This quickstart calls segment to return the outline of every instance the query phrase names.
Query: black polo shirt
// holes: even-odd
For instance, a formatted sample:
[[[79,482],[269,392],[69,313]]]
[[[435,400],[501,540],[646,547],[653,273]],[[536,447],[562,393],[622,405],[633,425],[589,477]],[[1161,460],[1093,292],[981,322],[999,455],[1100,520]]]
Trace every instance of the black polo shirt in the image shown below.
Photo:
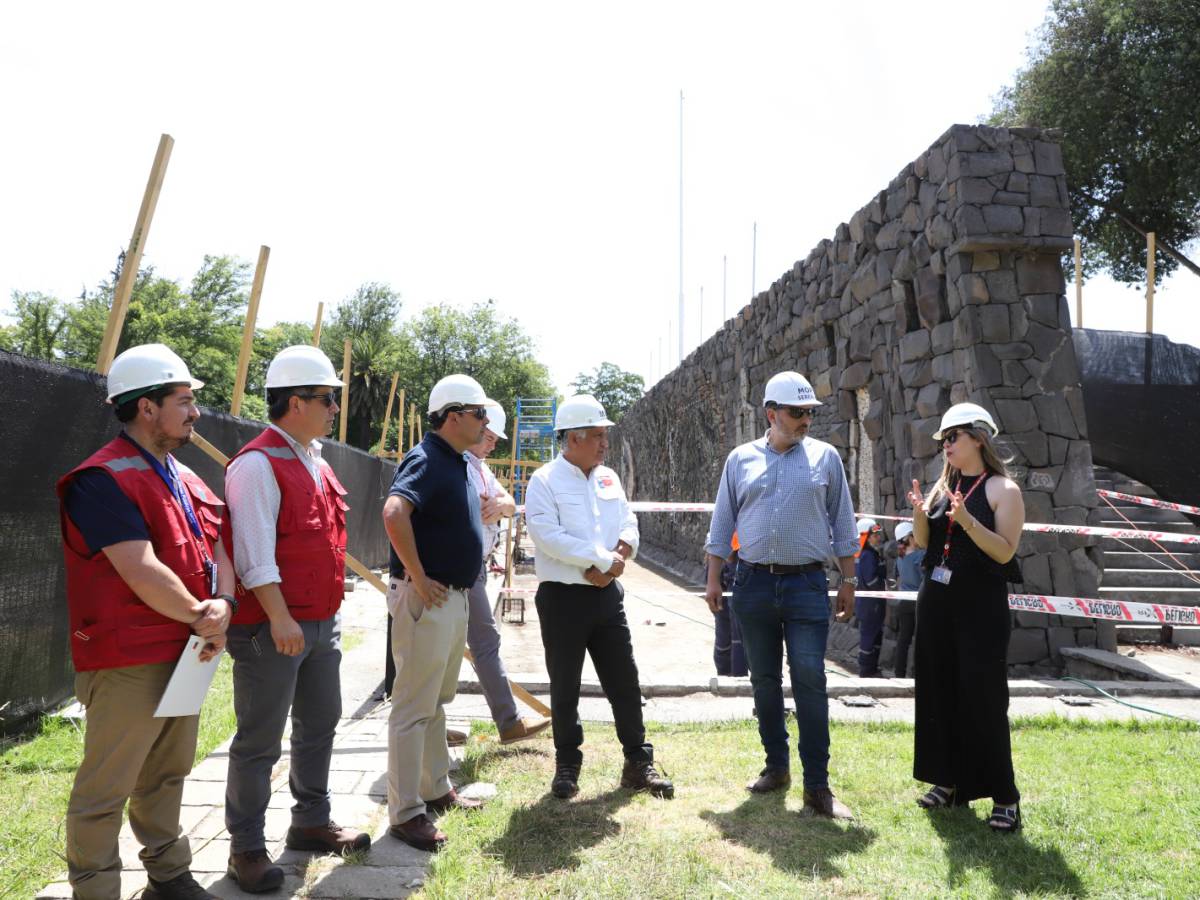
[[[411,518],[419,559],[428,577],[446,585],[466,589],[473,585],[479,574],[483,552],[480,500],[469,480],[466,459],[435,432],[427,432],[419,444],[407,453],[399,466],[389,493],[407,499],[415,508]],[[405,568],[392,547],[390,553],[390,572],[393,577],[403,577]]]

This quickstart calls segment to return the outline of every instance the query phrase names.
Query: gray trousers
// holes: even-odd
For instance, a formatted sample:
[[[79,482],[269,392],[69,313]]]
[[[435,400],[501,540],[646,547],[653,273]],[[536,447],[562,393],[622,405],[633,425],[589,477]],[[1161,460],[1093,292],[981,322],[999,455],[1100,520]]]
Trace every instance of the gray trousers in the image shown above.
[[[494,722],[502,730],[516,724],[519,718],[517,707],[511,689],[507,673],[500,655],[500,631],[494,617],[493,608],[486,589],[487,577],[487,565],[485,560],[478,577],[468,593],[469,615],[466,641],[474,660],[474,667]]]
[[[268,623],[230,626],[227,647],[233,659],[234,705],[238,728],[230,747],[225,806],[225,817],[233,854],[265,849],[264,827],[271,790],[271,771],[281,755],[282,738],[290,708],[292,719],[290,770],[290,787],[295,803],[291,808],[293,827],[322,826],[330,820],[329,770],[334,736],[341,713],[340,668],[340,612],[327,620],[299,622],[306,643],[300,656],[281,656],[275,649]]]

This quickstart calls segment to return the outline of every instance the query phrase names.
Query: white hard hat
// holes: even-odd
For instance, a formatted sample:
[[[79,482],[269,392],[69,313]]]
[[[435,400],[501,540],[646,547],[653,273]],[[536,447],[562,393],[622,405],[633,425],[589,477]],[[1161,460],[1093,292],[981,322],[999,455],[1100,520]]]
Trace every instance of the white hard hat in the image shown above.
[[[594,396],[587,394],[579,394],[569,398],[557,407],[554,425],[556,431],[615,425],[607,417],[603,406]]]
[[[294,345],[281,350],[272,360],[268,368],[266,378],[266,389],[308,386],[342,387],[342,380],[337,377],[330,359],[318,348],[308,345]]]
[[[131,347],[116,357],[107,373],[107,403],[114,404],[114,399],[135,390],[153,388],[168,384],[189,384],[193,390],[203,387],[204,383],[193,378],[183,360],[167,346],[159,343]]]
[[[792,371],[784,371],[773,376],[767,383],[764,395],[764,406],[770,403],[791,406],[810,407],[824,405],[816,399],[814,390],[808,380],[799,373]]]
[[[494,434],[498,439],[507,439],[504,429],[506,424],[506,415],[502,407],[497,403],[489,403],[486,407],[488,422],[485,428]]]
[[[857,525],[857,531],[859,535],[875,531],[883,530],[873,518],[859,518]]]
[[[895,538],[897,541],[901,541],[911,536],[913,532],[913,525],[909,522],[902,522],[896,527],[895,534]]]
[[[464,374],[453,374],[443,378],[436,383],[430,394],[427,410],[428,413],[437,413],[450,406],[459,405],[487,406],[498,405],[495,401],[488,398],[480,384],[474,379]]]
[[[959,403],[950,407],[943,416],[938,430],[932,436],[935,441],[940,441],[945,430],[958,426],[967,426],[987,430],[993,438],[1000,433],[992,417],[987,410],[977,404],[969,403]]]

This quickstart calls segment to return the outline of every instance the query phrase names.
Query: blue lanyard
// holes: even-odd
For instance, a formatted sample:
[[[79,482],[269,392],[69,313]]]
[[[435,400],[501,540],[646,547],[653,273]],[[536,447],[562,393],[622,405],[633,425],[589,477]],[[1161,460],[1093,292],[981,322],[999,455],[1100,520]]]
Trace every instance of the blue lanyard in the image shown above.
[[[174,461],[170,455],[167,456],[167,466],[165,467],[126,433],[122,431],[122,436],[135,446],[147,462],[163,481],[172,495],[183,511],[193,534],[200,543],[202,554],[207,558],[207,553],[203,541],[203,533],[188,493],[183,485]]]

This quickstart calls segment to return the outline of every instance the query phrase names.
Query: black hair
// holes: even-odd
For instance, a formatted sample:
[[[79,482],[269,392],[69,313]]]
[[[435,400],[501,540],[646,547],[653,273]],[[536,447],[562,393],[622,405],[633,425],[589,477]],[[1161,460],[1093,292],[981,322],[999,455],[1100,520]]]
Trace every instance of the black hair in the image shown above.
[[[177,387],[183,386],[187,383],[180,382],[160,386],[146,393],[141,394],[114,407],[114,414],[120,423],[128,423],[136,417],[138,410],[138,401],[143,398],[150,400],[161,408],[164,399],[172,395]]]
[[[287,414],[290,404],[290,398],[298,393],[301,388],[295,387],[284,387],[282,388],[268,388],[266,392],[267,411],[269,420],[275,422],[281,419]]]
[[[461,411],[461,407],[452,407],[441,411],[428,413],[428,420],[432,430],[437,431],[441,429],[446,422],[450,412]]]

